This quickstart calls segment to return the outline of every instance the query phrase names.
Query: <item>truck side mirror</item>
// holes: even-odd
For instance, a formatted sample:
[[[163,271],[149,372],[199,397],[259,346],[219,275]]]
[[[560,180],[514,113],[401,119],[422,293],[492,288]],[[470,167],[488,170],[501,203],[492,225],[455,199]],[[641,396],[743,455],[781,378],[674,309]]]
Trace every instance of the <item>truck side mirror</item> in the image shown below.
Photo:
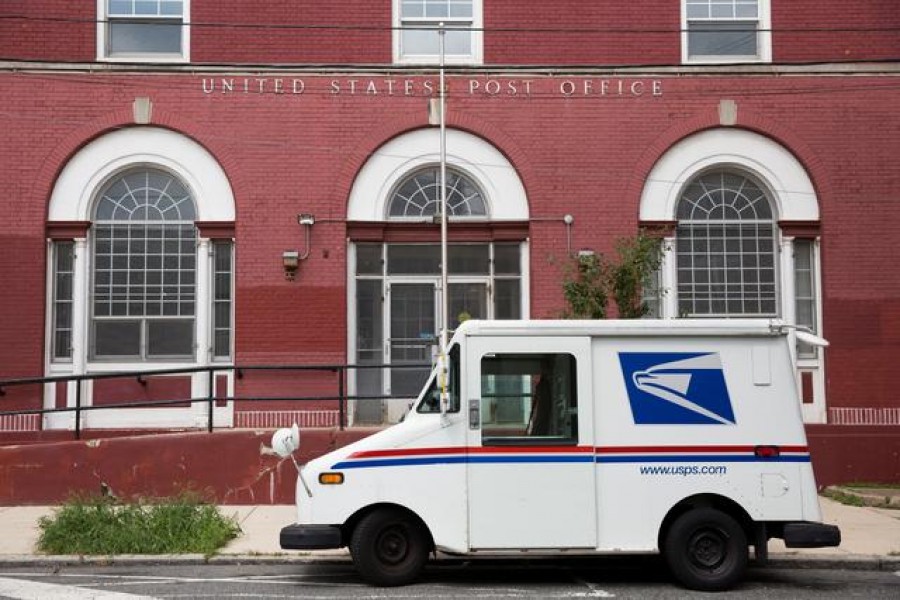
[[[286,458],[292,455],[292,453],[298,449],[300,445],[300,435],[298,426],[296,423],[290,428],[283,428],[278,430],[273,434],[271,443],[273,451],[282,458]]]

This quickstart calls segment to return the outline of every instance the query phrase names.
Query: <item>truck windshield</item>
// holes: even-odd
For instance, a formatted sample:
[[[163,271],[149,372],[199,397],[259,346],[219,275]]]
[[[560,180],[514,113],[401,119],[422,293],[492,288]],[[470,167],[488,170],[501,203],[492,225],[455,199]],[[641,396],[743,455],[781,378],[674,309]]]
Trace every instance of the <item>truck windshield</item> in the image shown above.
[[[449,351],[449,375],[447,384],[448,388],[449,400],[448,412],[458,412],[460,405],[460,352],[458,344],[454,344]],[[426,390],[416,409],[417,413],[440,413],[440,391],[436,371],[429,379]]]

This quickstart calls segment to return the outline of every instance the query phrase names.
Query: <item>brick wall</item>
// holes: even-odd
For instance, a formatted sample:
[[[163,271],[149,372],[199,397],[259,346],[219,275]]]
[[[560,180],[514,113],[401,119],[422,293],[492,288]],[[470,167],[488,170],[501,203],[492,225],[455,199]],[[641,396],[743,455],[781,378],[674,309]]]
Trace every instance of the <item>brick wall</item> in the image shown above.
[[[388,64],[392,61],[391,2],[360,0],[339,3],[232,0],[191,0],[191,58],[193,63],[303,64]],[[680,2],[673,0],[651,0],[613,3],[570,0],[525,3],[520,0],[484,0],[485,62],[491,64],[569,65],[654,65],[679,64],[681,55]],[[900,14],[894,0],[871,0],[853,3],[806,0],[772,1],[773,62],[896,60],[900,54]],[[5,0],[0,7],[0,16],[17,18],[0,18],[0,57],[44,61],[93,61],[96,56],[96,5],[95,1],[40,0]]]
[[[274,75],[267,75],[268,93],[203,93],[203,74],[168,75],[3,73],[4,109],[0,115],[4,136],[0,149],[0,188],[6,193],[0,204],[0,341],[0,376],[39,375],[43,370],[45,285],[45,214],[55,178],[71,154],[95,136],[128,124],[133,98],[145,95],[153,100],[153,120],[199,141],[220,161],[233,186],[237,207],[236,331],[237,361],[247,363],[329,363],[346,361],[346,200],[354,177],[369,155],[392,136],[427,123],[427,100],[421,78],[415,78],[415,95],[387,94],[384,78],[374,77],[379,93],[348,93],[348,76],[305,76],[304,94],[274,94]],[[682,136],[717,123],[715,109],[721,97],[736,100],[739,124],[769,135],[794,152],[808,170],[820,199],[823,241],[824,334],[833,344],[826,354],[830,406],[896,406],[892,375],[900,344],[900,270],[889,267],[893,234],[900,210],[896,107],[900,99],[893,77],[662,77],[662,96],[583,95],[584,78],[534,76],[531,95],[469,93],[468,78],[452,79],[448,113],[449,122],[490,140],[509,158],[525,184],[534,222],[530,225],[532,317],[553,317],[561,311],[560,263],[565,253],[564,213],[574,215],[572,247],[611,252],[615,237],[634,233],[641,185],[654,161]],[[303,233],[295,217],[303,211],[316,215],[311,253],[293,282],[285,281],[280,259],[283,250],[304,248]],[[565,80],[582,92],[565,95],[559,90]],[[332,93],[331,80],[340,80],[341,94]]]

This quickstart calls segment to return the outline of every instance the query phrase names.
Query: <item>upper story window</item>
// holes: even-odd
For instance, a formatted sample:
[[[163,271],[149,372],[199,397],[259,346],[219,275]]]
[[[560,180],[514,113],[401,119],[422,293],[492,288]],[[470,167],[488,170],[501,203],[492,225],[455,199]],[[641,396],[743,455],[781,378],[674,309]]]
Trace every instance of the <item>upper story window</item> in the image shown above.
[[[419,170],[402,180],[393,193],[388,204],[388,217],[392,219],[401,218],[416,218],[431,217],[437,214],[441,199],[439,184],[440,175],[439,167],[429,167]],[[447,211],[451,217],[487,217],[487,207],[483,194],[476,184],[468,177],[452,169],[447,169],[446,176]]]
[[[482,59],[482,0],[394,0],[394,54],[396,62],[411,63],[437,63],[440,59],[440,36],[438,28],[442,22],[446,31],[444,42],[444,55],[446,63],[480,63]]]
[[[738,62],[771,60],[769,0],[684,0],[682,30],[683,62]]]
[[[188,28],[189,0],[98,0],[100,15],[98,31],[98,54],[101,59],[116,60],[183,61],[188,59]]]

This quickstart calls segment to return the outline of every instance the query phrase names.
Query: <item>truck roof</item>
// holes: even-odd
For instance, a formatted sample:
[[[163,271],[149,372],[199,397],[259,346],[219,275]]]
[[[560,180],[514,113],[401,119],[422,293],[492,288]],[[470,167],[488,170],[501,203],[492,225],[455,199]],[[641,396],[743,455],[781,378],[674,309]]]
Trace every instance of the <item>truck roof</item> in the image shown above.
[[[690,336],[773,336],[786,335],[789,327],[783,321],[775,319],[712,319],[673,319],[579,320],[469,320],[461,324],[456,331],[456,336],[477,336],[481,335],[504,336],[595,336],[601,337]]]

